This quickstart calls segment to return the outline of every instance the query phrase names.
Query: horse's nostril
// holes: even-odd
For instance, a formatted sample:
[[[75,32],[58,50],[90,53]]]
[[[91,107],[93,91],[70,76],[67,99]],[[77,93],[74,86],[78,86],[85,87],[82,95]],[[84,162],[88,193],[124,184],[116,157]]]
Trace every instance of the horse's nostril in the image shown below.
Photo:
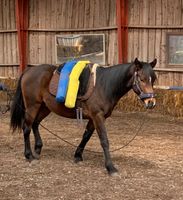
[[[155,107],[155,102],[151,100],[147,100],[145,103],[145,105],[147,109],[151,109]]]
[[[150,100],[148,102],[148,108],[151,109],[155,106],[154,102]]]

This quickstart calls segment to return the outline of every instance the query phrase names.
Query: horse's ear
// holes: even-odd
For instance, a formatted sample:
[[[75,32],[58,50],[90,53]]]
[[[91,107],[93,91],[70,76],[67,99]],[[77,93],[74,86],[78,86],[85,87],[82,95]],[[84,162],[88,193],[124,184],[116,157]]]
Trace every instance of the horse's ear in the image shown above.
[[[139,58],[135,58],[134,65],[135,63],[136,69],[137,70],[138,70],[142,68],[142,64],[141,63],[138,59]]]
[[[153,69],[157,63],[157,59],[155,58],[150,64],[152,67]]]

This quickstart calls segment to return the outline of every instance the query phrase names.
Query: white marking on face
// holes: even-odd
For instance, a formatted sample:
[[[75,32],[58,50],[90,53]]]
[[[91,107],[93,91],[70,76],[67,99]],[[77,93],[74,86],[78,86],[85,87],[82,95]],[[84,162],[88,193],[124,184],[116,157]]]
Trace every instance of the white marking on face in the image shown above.
[[[149,78],[149,81],[151,84],[152,80],[151,75]]]

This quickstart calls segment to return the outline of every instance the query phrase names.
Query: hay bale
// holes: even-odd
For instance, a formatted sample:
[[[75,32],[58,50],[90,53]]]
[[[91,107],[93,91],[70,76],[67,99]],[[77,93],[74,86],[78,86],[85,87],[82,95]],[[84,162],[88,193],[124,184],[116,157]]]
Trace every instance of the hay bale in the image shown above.
[[[14,91],[15,91],[17,85],[17,81],[19,80],[12,78],[1,78],[0,81],[0,83],[5,84],[8,88],[9,90],[13,92]],[[0,103],[6,101],[7,99],[7,92],[1,91],[0,92]]]
[[[157,89],[157,107],[156,109],[163,114],[168,114],[175,117],[183,117],[183,91],[169,90],[163,90]]]

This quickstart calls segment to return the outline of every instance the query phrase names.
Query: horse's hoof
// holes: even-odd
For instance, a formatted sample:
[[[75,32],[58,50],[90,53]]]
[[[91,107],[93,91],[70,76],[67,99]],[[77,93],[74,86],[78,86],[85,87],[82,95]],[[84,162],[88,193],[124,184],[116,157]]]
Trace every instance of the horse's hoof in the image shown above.
[[[118,177],[119,176],[118,172],[113,172],[108,174],[112,177]]]
[[[117,176],[118,175],[118,171],[113,165],[111,168],[107,168],[107,170],[110,176]]]
[[[78,163],[83,161],[83,158],[81,157],[75,157],[74,159],[75,163]]]
[[[35,159],[33,155],[32,157],[27,158],[26,156],[26,161],[28,161],[30,163]]]
[[[35,151],[34,156],[34,158],[37,160],[41,159],[40,158],[40,154],[37,154]]]
[[[26,154],[25,157],[28,162],[32,162],[35,158],[32,154]]]

